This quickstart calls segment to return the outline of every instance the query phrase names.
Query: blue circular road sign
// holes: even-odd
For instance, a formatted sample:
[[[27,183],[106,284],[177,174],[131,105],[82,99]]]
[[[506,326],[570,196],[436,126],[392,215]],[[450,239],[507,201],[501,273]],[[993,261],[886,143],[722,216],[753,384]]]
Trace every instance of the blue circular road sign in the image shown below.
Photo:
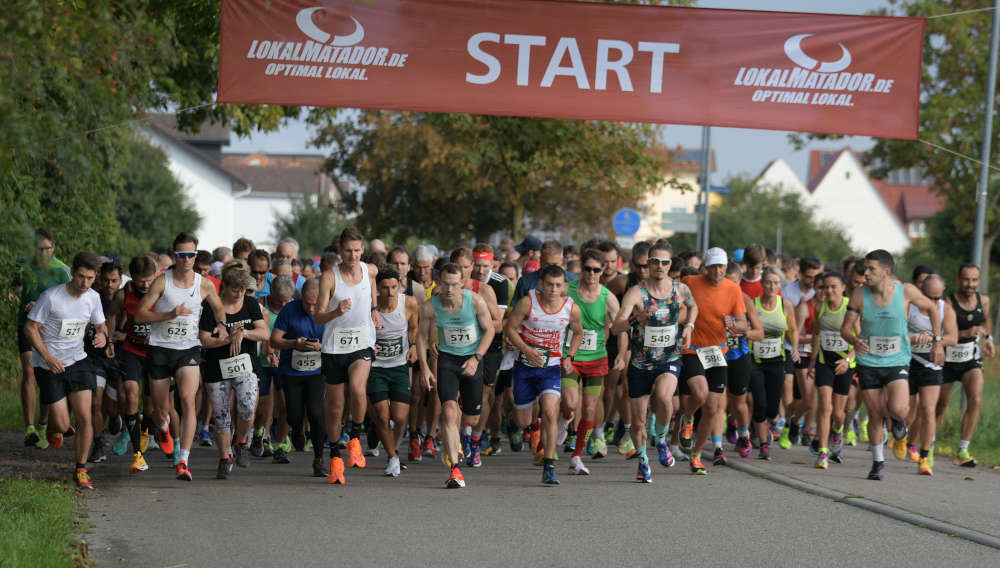
[[[630,208],[624,208],[617,211],[613,217],[613,228],[618,235],[629,237],[633,236],[638,232],[640,225],[641,217],[639,212]]]

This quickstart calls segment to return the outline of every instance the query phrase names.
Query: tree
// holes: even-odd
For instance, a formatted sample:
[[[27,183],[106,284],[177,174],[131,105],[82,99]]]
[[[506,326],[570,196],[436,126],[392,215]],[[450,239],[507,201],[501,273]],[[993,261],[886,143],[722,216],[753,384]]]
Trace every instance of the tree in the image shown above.
[[[347,226],[348,222],[337,206],[313,194],[301,194],[292,199],[292,206],[288,215],[276,215],[273,234],[276,241],[286,237],[292,237],[298,241],[303,258],[308,254],[318,254]]]
[[[991,13],[981,11],[928,19],[923,49],[923,67],[921,84],[920,139],[965,155],[980,158],[987,77]],[[873,177],[883,177],[892,169],[919,167],[933,180],[935,191],[947,199],[945,208],[953,222],[950,226],[936,226],[941,238],[960,241],[966,248],[959,253],[961,258],[968,260],[975,227],[976,195],[979,166],[971,160],[960,158],[918,141],[879,139],[866,157],[866,164],[873,166]],[[889,0],[890,8],[878,12],[925,17],[982,9],[983,3],[978,0],[919,0],[904,2]],[[978,263],[984,268],[982,288],[987,290],[991,254],[1000,232],[1000,219],[996,203],[1000,197],[1000,184],[991,178],[984,239],[984,256]],[[1000,144],[1000,113],[994,116],[992,148],[994,156]],[[792,138],[799,146],[805,143],[805,137],[797,136]],[[996,163],[992,156],[988,164]],[[998,105],[996,99],[988,104]]]
[[[538,228],[561,229],[582,237],[610,230],[609,211],[637,204],[644,193],[661,183],[667,166],[657,152],[659,127],[609,122],[447,114],[364,111],[347,120],[326,120],[313,143],[336,146],[325,167],[333,178],[348,177],[362,190],[347,193],[347,208],[359,212],[359,223],[366,231],[402,239],[415,235],[446,243],[473,236],[481,239],[505,227],[517,238],[527,217]]]
[[[775,248],[779,224],[782,232],[782,252],[795,256],[811,255],[828,262],[837,263],[852,251],[849,242],[841,228],[815,219],[812,208],[806,205],[801,195],[775,188],[759,186],[749,176],[731,177],[726,183],[732,188],[732,193],[724,197],[720,205],[711,209],[710,224],[710,245],[730,250],[742,248],[751,243],[759,243],[770,248]],[[694,249],[694,234],[680,234],[670,239],[675,251]]]

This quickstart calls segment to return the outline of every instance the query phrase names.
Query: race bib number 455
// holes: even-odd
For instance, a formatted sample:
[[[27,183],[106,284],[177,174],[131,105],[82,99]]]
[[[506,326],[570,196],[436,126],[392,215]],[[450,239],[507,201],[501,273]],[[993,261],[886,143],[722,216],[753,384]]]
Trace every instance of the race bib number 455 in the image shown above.
[[[292,369],[298,372],[306,372],[318,370],[321,365],[321,353],[318,351],[304,351],[292,350],[291,365]]]

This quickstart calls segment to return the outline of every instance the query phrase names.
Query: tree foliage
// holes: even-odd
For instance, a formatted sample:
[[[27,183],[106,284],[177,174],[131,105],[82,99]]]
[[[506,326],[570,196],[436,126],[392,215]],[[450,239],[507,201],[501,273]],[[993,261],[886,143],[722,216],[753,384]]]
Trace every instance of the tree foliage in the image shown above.
[[[801,195],[776,188],[757,185],[753,179],[744,176],[730,178],[727,182],[733,193],[724,197],[720,205],[712,208],[710,218],[710,246],[718,246],[730,251],[744,247],[751,243],[759,243],[769,248],[776,249],[778,226],[782,227],[782,253],[796,256],[811,255],[827,262],[837,263],[852,251],[849,242],[841,227],[816,220],[812,207],[806,205]],[[694,234],[680,234],[670,239],[675,251],[694,249]]]
[[[606,122],[449,114],[364,111],[347,120],[328,120],[319,130],[315,144],[336,146],[325,167],[333,177],[347,177],[357,189],[347,192],[346,206],[359,213],[359,223],[366,231],[398,239],[419,236],[446,243],[473,236],[481,238],[505,228],[517,237],[528,219],[534,228],[559,229],[581,237],[609,230],[609,212],[623,206],[635,206],[643,194],[662,181],[667,164],[657,151],[659,127]]]
[[[297,240],[300,246],[301,256],[318,255],[348,224],[339,207],[314,194],[301,194],[292,198],[292,205],[289,214],[276,216],[273,232],[273,236],[276,242],[284,237],[291,237]]]

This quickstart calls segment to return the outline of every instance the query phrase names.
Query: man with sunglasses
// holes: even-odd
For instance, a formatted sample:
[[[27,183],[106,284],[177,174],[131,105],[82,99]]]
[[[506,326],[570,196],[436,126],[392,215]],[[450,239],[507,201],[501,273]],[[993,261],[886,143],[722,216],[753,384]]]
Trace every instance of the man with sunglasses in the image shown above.
[[[576,442],[570,462],[570,472],[579,475],[589,475],[589,469],[583,464],[581,456],[594,428],[596,415],[605,377],[609,371],[608,342],[617,343],[619,355],[614,362],[614,368],[620,372],[626,365],[627,342],[625,334],[619,334],[606,341],[605,337],[610,335],[610,325],[619,312],[619,300],[599,281],[604,269],[604,257],[597,249],[586,249],[580,254],[582,271],[580,280],[569,283],[568,295],[580,307],[583,332],[580,348],[572,362],[572,371],[564,373],[562,380],[563,391],[560,426],[560,438],[564,437],[565,427],[572,421],[574,412],[578,407],[582,410],[577,426]],[[582,407],[579,401],[582,390]],[[556,444],[561,444],[562,438]]]
[[[169,432],[169,412],[170,378],[175,379],[181,405],[179,412],[181,417],[179,462],[175,465],[177,480],[192,481],[192,476],[188,466],[189,453],[195,433],[197,417],[195,398],[201,382],[201,343],[198,336],[198,326],[203,302],[207,302],[215,317],[215,322],[226,322],[222,304],[213,284],[194,270],[198,239],[193,234],[182,232],[174,240],[172,248],[175,259],[174,266],[155,279],[148,293],[141,299],[134,318],[136,323],[150,323],[149,346],[148,351],[152,396],[156,408],[157,442],[165,455],[172,455],[175,443]],[[229,334],[223,323],[216,325],[220,338],[227,338]]]

